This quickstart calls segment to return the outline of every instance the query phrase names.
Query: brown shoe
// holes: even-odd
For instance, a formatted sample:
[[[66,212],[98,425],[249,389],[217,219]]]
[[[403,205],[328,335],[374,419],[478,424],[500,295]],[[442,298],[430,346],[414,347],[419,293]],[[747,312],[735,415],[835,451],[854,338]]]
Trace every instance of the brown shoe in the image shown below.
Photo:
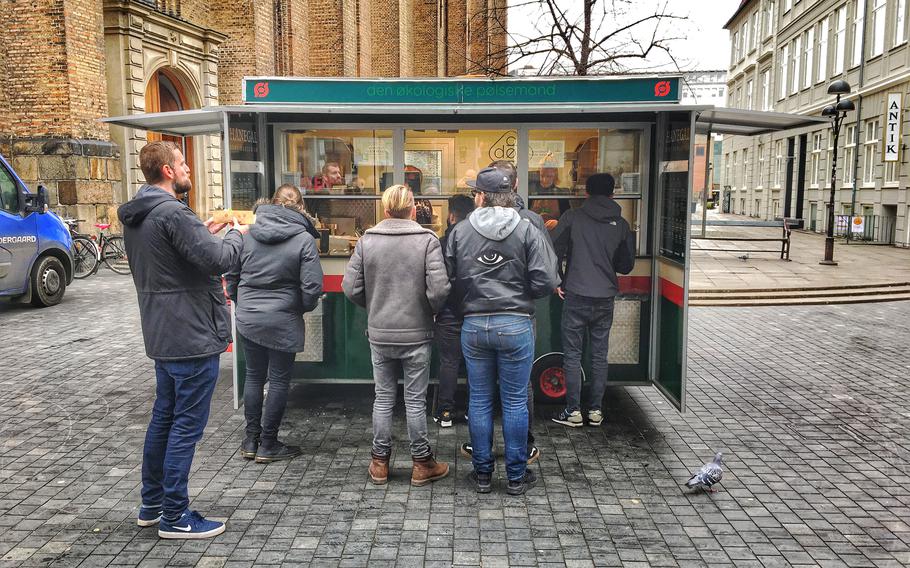
[[[437,462],[432,454],[422,458],[413,458],[413,464],[411,484],[414,486],[423,486],[447,476],[449,472],[449,465],[444,462]]]
[[[369,474],[372,483],[379,485],[386,484],[388,480],[389,462],[390,456],[379,456],[372,454],[372,459],[369,468]]]

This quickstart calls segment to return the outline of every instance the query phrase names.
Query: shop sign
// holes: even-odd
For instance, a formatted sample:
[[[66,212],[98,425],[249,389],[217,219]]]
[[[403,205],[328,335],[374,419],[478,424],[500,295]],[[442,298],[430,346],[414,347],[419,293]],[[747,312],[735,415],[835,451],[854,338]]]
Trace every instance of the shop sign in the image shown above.
[[[675,103],[679,101],[679,77],[654,77],[638,78],[545,79],[511,78],[489,79],[383,80],[370,79],[292,78],[244,78],[244,100],[246,104],[386,104],[390,103],[419,104],[512,104],[535,103]]]
[[[857,234],[861,234],[865,232],[864,220],[864,216],[853,216],[851,222],[851,229],[852,233]]]
[[[902,93],[887,93],[887,102],[884,138],[883,139],[883,162],[898,162],[900,158],[901,134]]]

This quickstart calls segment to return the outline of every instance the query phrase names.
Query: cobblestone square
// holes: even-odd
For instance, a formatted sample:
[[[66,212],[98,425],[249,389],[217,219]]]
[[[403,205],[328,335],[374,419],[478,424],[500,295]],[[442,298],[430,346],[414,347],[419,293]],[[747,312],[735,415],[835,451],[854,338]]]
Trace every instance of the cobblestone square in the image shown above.
[[[5,566],[469,566],[843,566],[898,567],[910,564],[910,302],[835,306],[691,309],[687,413],[679,415],[653,388],[609,388],[603,427],[569,430],[545,420],[558,409],[539,406],[534,427],[542,457],[536,466],[542,481],[524,497],[506,497],[500,462],[492,494],[477,495],[466,478],[472,467],[457,449],[469,437],[464,422],[443,431],[431,423],[431,440],[440,458],[453,464],[453,476],[424,488],[409,486],[410,459],[399,442],[388,486],[372,486],[366,477],[371,435],[371,387],[295,384],[282,435],[303,445],[305,455],[293,461],[264,465],[244,460],[237,453],[243,429],[243,414],[231,407],[230,357],[226,354],[209,424],[197,451],[190,482],[192,507],[228,522],[227,532],[211,540],[161,541],[154,530],[136,527],[142,443],[153,397],[153,366],[143,353],[134,288],[130,279],[104,273],[73,285],[61,306],[43,310],[0,304],[0,565]],[[719,493],[687,492],[681,483],[717,450],[724,450],[726,471]],[[406,439],[402,411],[396,418],[396,440]]]

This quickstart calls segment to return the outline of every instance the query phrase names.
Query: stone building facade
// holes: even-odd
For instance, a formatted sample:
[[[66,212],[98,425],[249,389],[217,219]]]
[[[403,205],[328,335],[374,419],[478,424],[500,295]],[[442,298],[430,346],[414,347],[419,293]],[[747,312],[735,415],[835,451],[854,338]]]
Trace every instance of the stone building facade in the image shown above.
[[[839,136],[836,166],[835,215],[862,215],[866,220],[863,239],[910,247],[910,167],[905,146],[910,129],[910,117],[902,107],[898,124],[893,126],[899,161],[885,161],[883,141],[888,134],[885,102],[889,94],[900,94],[903,108],[910,100],[910,55],[907,0],[743,0],[725,27],[731,34],[731,62],[728,74],[728,107],[817,115],[836,98],[826,93],[830,83],[841,78],[850,84],[856,111],[849,113]],[[733,212],[763,219],[790,217],[803,218],[806,228],[820,232],[826,231],[827,205],[830,197],[833,136],[829,122],[814,127],[749,138],[727,136],[724,141],[723,183]],[[846,217],[838,218],[837,232],[846,231]]]
[[[94,222],[115,221],[114,208],[133,194],[142,180],[136,157],[150,135],[100,123],[100,118],[125,114],[188,109],[241,102],[241,79],[245,76],[293,76],[438,77],[468,74],[490,63],[488,54],[498,52],[505,41],[504,20],[485,17],[493,10],[505,8],[504,0],[135,0],[0,0],[0,149],[30,188],[43,183],[49,190],[53,207],[62,213],[86,220],[81,229],[90,231]],[[193,170],[194,189],[188,204],[201,215],[222,204],[220,143],[218,137],[200,136],[185,140],[185,150]]]

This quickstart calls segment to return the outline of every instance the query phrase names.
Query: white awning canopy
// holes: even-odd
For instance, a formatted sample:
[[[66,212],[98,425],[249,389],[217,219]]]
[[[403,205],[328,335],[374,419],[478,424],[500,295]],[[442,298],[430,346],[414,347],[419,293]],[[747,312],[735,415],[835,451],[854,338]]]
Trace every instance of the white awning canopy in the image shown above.
[[[695,111],[699,129],[723,134],[754,135],[825,123],[825,118],[793,114],[722,108],[700,105],[658,104],[622,104],[612,103],[577,105],[575,104],[535,104],[455,105],[396,104],[364,106],[360,105],[261,105],[216,106],[184,111],[127,115],[102,119],[106,123],[132,128],[180,136],[189,136],[220,133],[224,129],[226,113],[299,115],[302,122],[307,115],[362,115],[366,121],[369,115],[387,117],[391,115],[411,117],[401,122],[414,122],[416,116],[498,116],[506,123],[512,115],[518,123],[532,116],[611,114],[621,116],[633,113],[640,115],[663,112]]]

